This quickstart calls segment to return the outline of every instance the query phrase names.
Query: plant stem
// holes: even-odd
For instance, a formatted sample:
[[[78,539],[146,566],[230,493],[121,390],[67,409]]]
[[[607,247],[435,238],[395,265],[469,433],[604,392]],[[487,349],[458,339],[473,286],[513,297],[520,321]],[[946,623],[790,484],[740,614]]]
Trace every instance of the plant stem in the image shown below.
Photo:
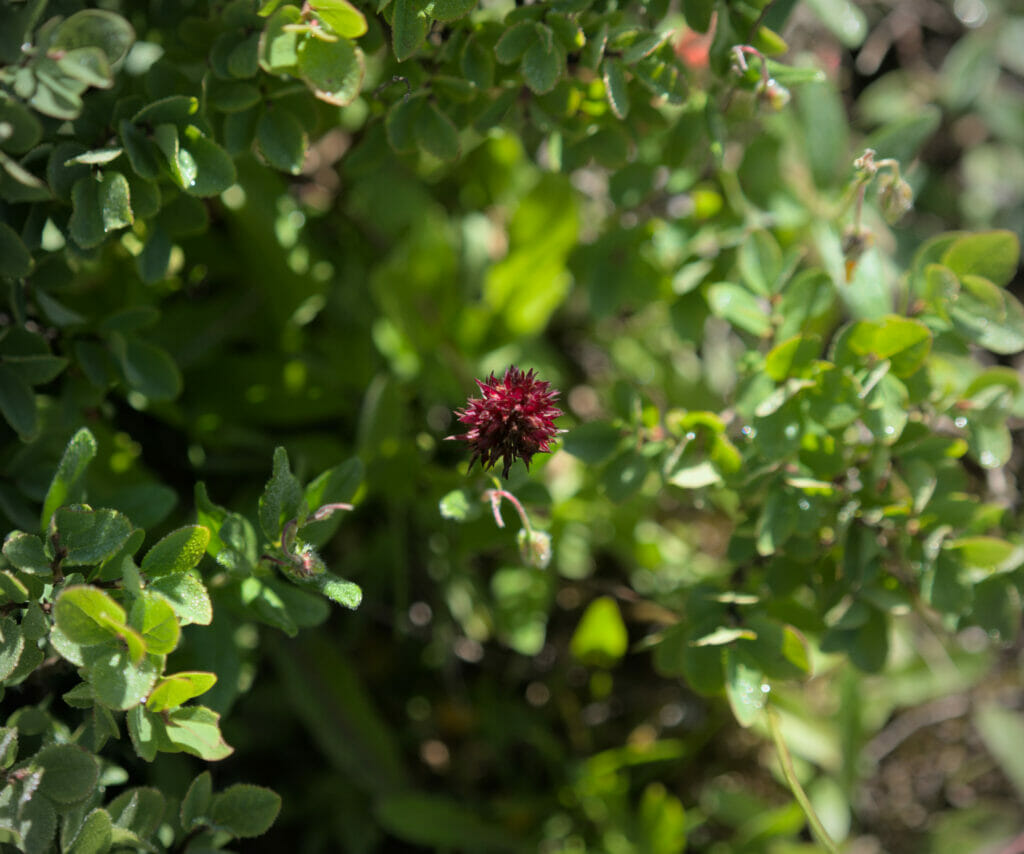
[[[513,494],[502,488],[498,479],[494,477],[495,489],[485,491],[483,500],[490,500],[498,527],[505,527],[500,515],[500,502],[503,498],[508,500],[512,503],[520,518],[523,527],[532,537],[533,531],[528,515],[520,502]]]
[[[839,849],[824,827],[796,775],[791,756],[781,731],[778,715],[774,708],[768,706],[765,710],[771,735],[777,752],[784,777],[792,793],[804,812],[813,834],[824,848],[831,854],[840,854]]]

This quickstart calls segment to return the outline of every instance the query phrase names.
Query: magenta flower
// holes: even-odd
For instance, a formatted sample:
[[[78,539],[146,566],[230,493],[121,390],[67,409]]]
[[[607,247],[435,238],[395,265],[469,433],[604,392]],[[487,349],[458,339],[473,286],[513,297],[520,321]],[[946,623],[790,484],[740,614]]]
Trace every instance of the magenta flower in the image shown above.
[[[503,477],[507,479],[512,463],[521,458],[528,468],[534,453],[551,451],[551,441],[562,431],[555,427],[553,421],[564,413],[553,404],[560,392],[551,389],[548,382],[538,380],[532,370],[524,372],[513,366],[508,368],[500,381],[493,373],[486,381],[476,380],[483,397],[469,399],[465,408],[454,412],[460,422],[470,426],[466,433],[445,437],[450,440],[466,440],[473,450],[470,469],[478,458],[485,469],[493,467],[499,460],[503,460]]]

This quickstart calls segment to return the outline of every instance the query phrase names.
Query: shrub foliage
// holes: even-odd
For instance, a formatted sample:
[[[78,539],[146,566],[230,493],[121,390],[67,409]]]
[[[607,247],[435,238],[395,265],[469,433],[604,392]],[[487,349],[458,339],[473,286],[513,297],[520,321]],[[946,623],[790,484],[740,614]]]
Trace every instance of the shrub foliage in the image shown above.
[[[0,840],[29,854],[120,850],[205,852],[266,833],[282,801],[269,787],[240,782],[215,789],[211,771],[173,763],[169,753],[215,762],[233,754],[220,720],[257,679],[287,700],[325,756],[344,778],[351,817],[310,835],[309,850],[372,850],[390,835],[412,844],[458,850],[677,851],[734,833],[752,850],[805,828],[828,850],[855,830],[860,754],[900,700],[883,692],[878,713],[855,703],[861,673],[887,678],[922,665],[914,639],[927,634],[959,674],[911,696],[946,692],[977,661],[952,639],[973,626],[998,643],[1015,640],[1021,619],[1024,548],[1012,532],[1009,421],[1024,412],[1020,378],[1008,358],[1024,349],[1024,310],[1010,288],[1020,241],[1011,229],[939,232],[911,213],[914,189],[927,193],[940,178],[910,167],[942,118],[938,106],[893,116],[854,142],[836,87],[809,56],[787,52],[783,30],[794,3],[556,0],[512,5],[471,0],[110,2],[0,0]],[[502,778],[483,758],[442,796],[406,765],[393,714],[445,735],[425,673],[480,664],[486,644],[517,663],[506,677],[529,685],[502,722],[501,671],[481,665],[479,708],[446,739],[424,738],[426,766],[446,769],[459,732],[515,762],[517,738],[546,755],[547,794],[511,785],[489,804],[465,803],[474,778]],[[569,414],[518,453],[508,483],[456,473],[462,448],[443,442],[472,383],[513,363],[535,365]],[[792,801],[734,804],[716,781],[667,788],[656,775],[705,737],[661,712],[657,691],[772,740]],[[405,677],[376,711],[363,686],[380,676],[326,647],[330,603],[374,612],[395,623],[395,636],[376,634],[364,612],[337,611],[330,630],[353,650],[393,639],[387,672]],[[821,751],[793,736],[824,716],[802,707],[811,678],[840,693],[842,728]],[[864,13],[842,2],[851,25],[839,33],[857,45],[866,35]],[[978,728],[998,757],[998,708]],[[508,506],[520,517],[519,548],[500,529]],[[638,691],[622,722],[602,728],[625,694]],[[771,806],[772,828],[742,823]]]

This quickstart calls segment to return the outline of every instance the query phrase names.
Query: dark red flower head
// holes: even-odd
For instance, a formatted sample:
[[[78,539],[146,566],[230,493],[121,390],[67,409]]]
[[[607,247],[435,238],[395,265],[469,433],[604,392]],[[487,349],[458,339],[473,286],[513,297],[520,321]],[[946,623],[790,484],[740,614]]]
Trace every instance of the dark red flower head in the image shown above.
[[[486,381],[476,380],[483,397],[468,399],[465,409],[454,412],[460,422],[470,426],[466,433],[445,437],[451,440],[466,440],[474,451],[469,467],[479,458],[484,468],[492,468],[501,458],[503,462],[502,476],[507,478],[512,464],[516,459],[522,459],[528,468],[534,453],[551,451],[550,444],[560,431],[552,421],[563,414],[553,403],[560,392],[550,389],[548,382],[538,380],[532,370],[524,372],[513,366],[508,368],[500,381],[493,373]]]

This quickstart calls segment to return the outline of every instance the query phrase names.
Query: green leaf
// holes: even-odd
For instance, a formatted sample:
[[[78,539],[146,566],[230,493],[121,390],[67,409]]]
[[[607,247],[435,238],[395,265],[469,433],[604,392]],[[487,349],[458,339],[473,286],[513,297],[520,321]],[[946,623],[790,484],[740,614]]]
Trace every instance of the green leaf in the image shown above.
[[[764,674],[773,679],[803,679],[811,673],[811,661],[808,643],[802,634],[792,626],[779,623],[767,617],[754,616],[749,619],[748,624],[756,636],[747,643],[743,644],[743,649]]]
[[[645,478],[650,468],[650,459],[634,451],[630,450],[615,457],[607,466],[602,476],[601,481],[609,499],[615,502],[623,502],[633,496],[642,486]]]
[[[52,845],[57,825],[53,802],[44,796],[34,796],[42,773],[38,771],[9,786],[6,792],[0,795],[0,826],[6,831],[5,838],[11,840],[12,834],[17,842],[17,849],[28,854],[49,854],[53,849]]]
[[[152,141],[134,124],[128,120],[122,119],[118,124],[118,130],[121,141],[132,168],[141,178],[152,181],[157,179],[160,175],[160,168],[159,151]]]
[[[413,135],[417,145],[423,150],[441,160],[454,160],[460,155],[460,146],[457,127],[436,105],[429,101],[425,101],[415,115],[413,126]]]
[[[460,59],[460,69],[464,78],[480,89],[488,89],[494,84],[494,54],[492,50],[488,50],[479,38],[471,37],[465,43]]]
[[[437,20],[444,22],[450,22],[462,18],[477,7],[477,0],[434,0],[427,8],[431,16]]]
[[[950,269],[959,277],[970,274],[984,278],[999,286],[1007,285],[1016,271],[1020,256],[1020,245],[1018,237],[1014,232],[1006,230],[998,230],[975,234],[969,234],[956,239],[942,255],[941,263]]]
[[[42,137],[42,125],[31,110],[14,99],[0,103],[0,123],[6,127],[6,134],[0,141],[0,150],[16,154],[22,154],[34,148]]]
[[[133,531],[132,523],[124,516],[116,511],[108,509],[94,510],[87,505],[73,505],[57,509],[52,520],[59,538],[59,545],[64,553],[63,562],[64,566],[82,566],[102,563],[120,550]]]
[[[180,572],[158,577],[149,584],[147,589],[161,594],[170,602],[179,621],[183,625],[193,624],[210,625],[213,618],[212,602],[204,584],[196,572]]]
[[[708,31],[713,13],[716,5],[715,0],[683,0],[683,11],[687,24],[697,32],[704,33]]]
[[[988,751],[998,762],[1000,768],[1017,791],[1019,798],[1024,798],[1024,755],[1021,751],[1021,745],[1024,741],[1024,719],[1018,711],[1010,711],[990,702],[981,706],[974,716],[974,723]]]
[[[690,641],[691,645],[696,647],[711,646],[722,646],[731,644],[740,639],[756,639],[756,633],[749,629],[733,627],[718,627],[713,631],[694,640]]]
[[[762,673],[746,661],[742,653],[729,647],[725,651],[726,673],[726,695],[738,723],[744,727],[749,727],[758,720],[767,700],[767,693],[764,689]]]
[[[890,316],[880,320],[880,325],[875,333],[872,350],[879,358],[890,359],[892,372],[898,377],[906,377],[914,373],[924,362],[931,350],[932,342],[932,333],[923,323],[912,319]]]
[[[514,24],[506,30],[496,44],[494,50],[494,54],[499,63],[506,64],[511,64],[520,60],[537,38],[536,30],[532,21],[521,21]]]
[[[98,202],[100,210],[104,233],[130,226],[134,221],[134,216],[131,205],[129,184],[126,178],[121,173],[114,171],[105,172],[98,188]]]
[[[100,764],[96,756],[74,744],[52,744],[39,751],[33,758],[33,764],[43,769],[43,775],[39,788],[40,793],[59,803],[68,804],[82,800],[91,793],[99,780]]]
[[[146,840],[156,832],[162,821],[166,806],[165,798],[157,789],[146,787],[134,787],[121,792],[108,804],[107,808],[114,823],[115,838],[119,831],[129,831],[136,839],[126,841]]]
[[[129,736],[133,747],[138,756],[148,762],[152,762],[161,749],[168,750],[170,745],[162,739],[164,728],[162,719],[158,716],[151,713],[142,705],[136,705],[129,710],[126,716],[126,720]],[[178,752],[172,750],[168,752]]]
[[[210,530],[202,525],[190,525],[178,529],[165,536],[150,549],[143,558],[140,569],[151,577],[184,572],[197,566],[204,554],[210,541]]]
[[[329,599],[343,606],[353,610],[358,608],[362,600],[362,589],[354,583],[325,572],[314,576],[304,582],[308,586],[312,587]]]
[[[274,543],[279,543],[284,525],[287,521],[306,515],[301,485],[291,472],[287,451],[282,447],[277,447],[274,452],[272,473],[259,500],[259,519],[262,530],[269,540]]]
[[[3,554],[11,564],[20,570],[37,574],[50,574],[50,559],[45,553],[41,539],[34,535],[19,531],[12,531],[6,536],[3,546]]]
[[[978,582],[974,587],[972,609],[965,620],[971,624],[980,626],[991,637],[1005,644],[1015,642],[1020,632],[1022,611],[1020,594],[1012,579],[1005,575],[995,575]]]
[[[177,646],[180,634],[180,629],[174,610],[169,602],[160,596],[145,591],[133,600],[128,620],[129,625],[141,635],[147,651],[159,655],[166,655],[174,651]]]
[[[835,361],[839,364],[849,363],[852,358],[870,356],[877,360],[890,359],[892,373],[898,377],[906,377],[914,373],[924,362],[931,350],[932,334],[928,327],[919,321],[892,315],[888,315],[878,320],[861,320],[852,325],[837,341],[835,348]]]
[[[597,464],[607,459],[616,451],[623,435],[621,430],[608,422],[594,421],[579,425],[568,432],[563,439],[563,447],[566,452],[589,464]]]
[[[742,242],[737,259],[741,275],[745,284],[756,293],[766,297],[778,292],[783,283],[779,281],[783,271],[783,256],[777,241],[770,232],[763,230],[755,230]]]
[[[264,579],[249,577],[242,580],[238,587],[241,601],[251,613],[255,617],[267,624],[276,627],[290,637],[297,636],[298,626],[285,600],[278,592],[283,585],[270,578]]]
[[[0,622],[0,680],[5,680],[10,677],[17,667],[25,646],[25,640],[22,629],[12,617],[1,617]]]
[[[0,222],[0,277],[20,278],[28,275],[31,271],[33,264],[31,254],[17,233],[6,223]],[[0,113],[0,121],[2,121],[2,113]]]
[[[70,440],[64,452],[47,492],[41,516],[41,529],[44,534],[48,531],[50,519],[56,509],[64,504],[79,501],[84,497],[84,485],[82,481],[86,470],[97,452],[96,442],[91,432],[86,428],[81,428]]]
[[[315,513],[317,509],[326,505],[352,502],[361,486],[364,472],[363,463],[357,458],[352,458],[322,473],[307,486],[304,492],[305,503],[311,512]],[[309,521],[301,527],[300,532],[302,540],[316,547],[323,545],[335,532],[343,517],[343,513],[338,512],[321,521]]]
[[[219,726],[220,715],[203,706],[186,706],[169,713],[165,733],[168,742],[176,749],[209,761],[215,761],[225,758],[234,751],[223,739]]]
[[[149,102],[134,115],[131,120],[134,125],[143,125],[157,129],[161,125],[166,124],[185,127],[199,111],[199,100],[196,96],[180,95],[172,95]],[[151,177],[146,174],[142,177]]]
[[[864,415],[864,422],[875,436],[886,444],[891,445],[899,439],[908,421],[907,403],[908,395],[906,386],[892,374],[885,374],[867,397],[868,408]]]
[[[12,573],[6,569],[0,571],[0,595],[9,602],[20,604],[27,602],[30,598],[28,588]]]
[[[397,101],[390,107],[385,118],[385,129],[389,145],[399,154],[408,154],[416,151],[417,144],[414,132],[414,126],[419,112],[423,109],[425,102],[425,96],[411,96]]]
[[[298,46],[298,67],[301,74],[318,99],[334,105],[345,106],[351,103],[359,94],[365,71],[365,62],[362,50],[346,38],[339,37],[337,41],[327,42],[314,38],[307,39]]]
[[[210,826],[217,830],[226,832],[237,838],[249,838],[259,836],[266,832],[277,818],[281,804],[281,798],[270,789],[250,784],[236,784],[213,796],[209,808]]]
[[[198,671],[184,671],[164,676],[157,682],[146,703],[146,708],[155,713],[166,711],[182,705],[188,701],[208,691],[216,682],[216,674]]]
[[[217,144],[205,136],[196,127],[190,126],[185,130],[178,155],[179,161],[184,162],[185,158],[190,158],[191,162],[190,174],[195,176],[190,180],[179,184],[185,192],[198,197],[206,197],[219,195],[236,181],[236,172],[233,159]]]
[[[0,413],[11,427],[25,440],[29,440],[35,436],[39,425],[34,392],[28,382],[14,370],[4,364],[0,364]]]
[[[961,288],[948,312],[958,332],[969,340],[995,353],[1009,355],[1024,349],[1024,308],[1014,296],[986,279],[968,274],[961,279]]]
[[[422,44],[426,36],[428,22],[420,7],[418,0],[394,0],[394,15],[392,29],[393,52],[396,60],[401,63],[413,56]]]
[[[123,608],[104,591],[94,587],[78,585],[65,588],[58,596],[53,608],[56,625],[69,640],[81,646],[87,646],[104,643],[119,636],[126,627],[126,614]]]
[[[296,6],[289,4],[281,7],[268,19],[260,36],[258,54],[260,67],[269,74],[291,73],[296,69],[298,62],[298,49],[300,38],[299,32],[284,29],[302,21],[301,11]]]
[[[624,119],[628,116],[630,108],[630,100],[625,72],[621,60],[606,57],[602,63],[602,76],[609,105],[617,118]]]
[[[108,59],[104,51],[97,47],[84,47],[66,51],[56,62],[61,72],[74,79],[89,86],[100,88],[110,88],[113,84],[114,80]]]
[[[11,767],[17,758],[18,752],[18,731],[16,727],[0,727],[0,769],[6,770]]]
[[[624,63],[631,65],[649,56],[666,41],[670,33],[662,33],[637,31],[634,37],[622,48],[622,58]],[[623,43],[616,38],[615,47]]]
[[[136,663],[129,651],[120,642],[109,642],[85,647],[82,652],[85,669],[98,701],[112,709],[126,710],[139,704],[150,693],[162,667],[162,659],[145,655]]]
[[[244,38],[232,47],[227,57],[226,68],[231,77],[238,79],[246,79],[255,77],[259,69],[259,35],[254,33]]]
[[[110,65],[115,65],[124,59],[135,39],[135,33],[130,24],[121,16],[105,10],[88,9],[77,12],[66,19],[57,27],[50,47],[70,50],[86,47],[97,47],[102,49]]]
[[[735,284],[721,281],[708,287],[706,296],[709,308],[715,315],[723,318],[735,326],[758,337],[767,337],[771,331],[771,321],[768,309],[760,300],[745,289]]]
[[[671,474],[667,477],[667,482],[682,489],[697,489],[721,483],[722,477],[712,462],[705,460],[694,464],[684,464],[672,470]]]
[[[97,246],[105,240],[106,233],[100,197],[100,183],[91,176],[78,179],[72,189],[72,214],[68,224],[71,237],[80,247],[89,248]]]
[[[365,34],[368,30],[366,19],[362,12],[346,0],[316,0],[316,2],[310,3],[310,7],[320,20],[324,22],[337,34],[346,38],[357,38]]]
[[[301,171],[308,145],[308,138],[305,129],[292,112],[278,106],[265,110],[257,125],[256,138],[260,151],[270,164],[281,171],[297,174]]]
[[[28,102],[36,111],[56,119],[71,120],[77,119],[82,110],[81,92],[85,89],[85,85],[61,72],[52,60],[42,59],[36,69],[36,87]]]
[[[184,831],[190,831],[196,824],[208,824],[207,816],[212,799],[212,778],[209,771],[204,771],[195,777],[188,789],[180,807],[180,822]]]
[[[1024,549],[998,537],[986,536],[971,536],[948,540],[943,543],[943,548],[958,552],[963,563],[967,566],[990,571],[1008,571],[1024,563]]]
[[[128,386],[153,401],[171,400],[177,397],[181,392],[183,380],[177,365],[168,353],[160,347],[140,339],[134,335],[123,335],[119,333],[112,333],[108,339]]]
[[[783,382],[791,376],[801,374],[819,355],[821,351],[821,339],[815,335],[797,335],[775,346],[765,357],[764,372],[776,382]]]
[[[551,91],[562,77],[565,67],[565,59],[555,42],[552,31],[545,24],[535,23],[536,37],[524,53],[521,62],[521,70],[527,86],[536,94],[543,94]]]
[[[227,113],[236,113],[244,111],[258,104],[261,100],[261,93],[257,86],[247,82],[222,80],[211,74],[204,80],[208,105],[216,110]],[[226,146],[230,151],[230,146]]]
[[[469,513],[470,509],[469,497],[465,490],[458,489],[450,492],[443,496],[439,503],[439,507],[440,513],[443,518],[455,521],[465,521]]]
[[[34,355],[32,356],[5,356],[3,360],[6,365],[12,369],[27,382],[31,385],[45,384],[57,377],[67,366],[69,361],[65,358],[48,355]]]
[[[977,460],[982,467],[988,469],[996,469],[1005,465],[1010,459],[1013,449],[1013,439],[1005,420],[989,421],[980,417],[968,419],[968,447],[972,457]]]
[[[613,664],[624,655],[628,647],[628,633],[617,604],[611,597],[604,596],[593,600],[585,610],[573,634],[570,644],[570,650],[575,658],[585,662],[607,667]]]
[[[89,812],[67,847],[63,849],[66,854],[106,854],[110,850],[112,838],[112,824],[109,814],[103,808],[96,808]]]
[[[776,488],[769,491],[756,525],[756,550],[762,557],[771,555],[778,551],[796,531],[799,518],[799,511],[796,496],[786,490]]]

